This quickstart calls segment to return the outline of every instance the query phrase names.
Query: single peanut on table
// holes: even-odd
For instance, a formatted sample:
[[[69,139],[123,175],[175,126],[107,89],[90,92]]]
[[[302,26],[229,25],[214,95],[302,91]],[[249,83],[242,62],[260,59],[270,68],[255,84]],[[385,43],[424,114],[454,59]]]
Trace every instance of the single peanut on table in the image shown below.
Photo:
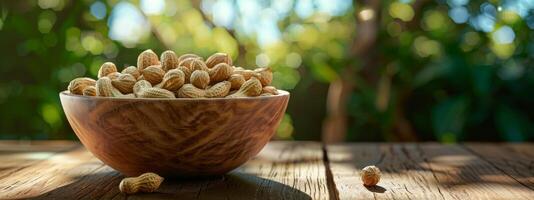
[[[366,166],[366,167],[362,169],[361,176],[362,181],[365,186],[375,186],[380,180],[381,174],[380,169],[373,165],[371,166]]]
[[[153,192],[158,189],[162,182],[163,182],[164,178],[154,173],[145,173],[137,177],[133,177],[125,178],[120,182],[119,186],[119,190],[124,193],[129,194],[134,194],[140,192]]]

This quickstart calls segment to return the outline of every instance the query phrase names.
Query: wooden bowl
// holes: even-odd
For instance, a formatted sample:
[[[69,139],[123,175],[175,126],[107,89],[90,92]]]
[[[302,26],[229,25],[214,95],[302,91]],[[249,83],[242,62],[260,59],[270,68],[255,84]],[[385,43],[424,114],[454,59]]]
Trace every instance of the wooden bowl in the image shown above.
[[[128,176],[136,176],[146,172],[153,172],[166,176],[207,176],[224,174],[238,167],[257,154],[266,144],[274,134],[285,112],[289,98],[289,93],[281,90],[279,95],[245,98],[181,99],[155,99],[90,97],[71,94],[67,92],[61,92],[60,97],[63,109],[72,128],[85,147],[104,163]]]

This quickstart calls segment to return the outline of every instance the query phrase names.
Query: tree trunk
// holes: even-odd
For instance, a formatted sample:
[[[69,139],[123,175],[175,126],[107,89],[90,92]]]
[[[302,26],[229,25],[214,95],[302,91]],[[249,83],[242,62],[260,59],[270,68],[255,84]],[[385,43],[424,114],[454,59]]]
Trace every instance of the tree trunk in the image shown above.
[[[354,70],[355,66],[347,66],[341,73],[337,80],[333,81],[330,86],[327,97],[327,116],[323,125],[323,130],[322,139],[324,143],[335,143],[344,141],[347,133],[347,116],[346,111],[347,99],[355,87],[352,82],[354,79]],[[357,10],[357,1],[353,1],[356,21],[356,33],[348,55],[348,59],[358,59],[362,61],[364,71],[367,71],[369,78],[376,77],[375,66],[368,66],[373,63],[367,54],[373,51],[375,44],[379,27],[380,5],[380,0],[369,0],[363,3],[367,6],[365,14],[360,14],[361,10]]]

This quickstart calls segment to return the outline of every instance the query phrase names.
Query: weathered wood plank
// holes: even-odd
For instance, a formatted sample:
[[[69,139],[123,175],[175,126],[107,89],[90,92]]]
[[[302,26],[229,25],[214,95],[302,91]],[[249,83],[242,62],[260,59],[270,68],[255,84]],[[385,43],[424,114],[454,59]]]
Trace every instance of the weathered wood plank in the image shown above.
[[[155,193],[130,195],[121,194],[118,190],[118,185],[123,176],[94,158],[85,150],[81,149],[54,156],[43,162],[19,171],[15,175],[0,180],[0,199],[10,198],[59,199],[189,199],[324,199],[329,199],[322,154],[322,147],[319,143],[301,142],[272,142],[255,158],[240,168],[224,176],[185,180],[167,179]]]
[[[17,171],[47,159],[56,154],[74,148],[79,145],[78,143],[69,141],[0,141],[0,180],[4,177],[8,176]]]
[[[83,147],[79,146],[73,150],[62,153],[58,153],[38,163],[18,170],[7,177],[3,177],[0,181],[0,199],[21,198],[27,198],[38,197],[56,189],[75,182],[80,178],[91,173],[97,169],[102,167],[102,163],[95,158],[87,151]]]
[[[72,141],[59,140],[49,141],[31,141],[21,140],[23,141],[15,140],[0,140],[0,152],[4,153],[7,152],[24,152],[47,151],[61,151],[68,147],[75,146],[79,145],[79,143]]]
[[[405,199],[409,198],[420,199],[489,199],[494,198],[517,199],[532,199],[534,194],[529,188],[525,187],[477,156],[456,145],[422,144],[353,144],[349,145],[327,146],[329,161],[336,185],[341,199],[366,199],[370,198],[383,199]],[[379,187],[367,188],[363,186],[359,177],[359,172],[365,166],[374,164],[381,168],[383,175]]]
[[[118,196],[120,192],[118,186],[124,176],[111,168],[100,163],[100,168],[97,164],[93,166],[94,170],[89,173],[81,173],[81,175],[73,177],[75,180],[68,184],[63,185],[31,199],[85,199],[89,200],[96,199],[110,199],[113,197]]]
[[[329,199],[326,176],[326,170],[323,161],[323,154],[322,147],[319,143],[305,142],[280,142],[269,146],[255,159],[248,163],[237,172],[250,175],[255,175],[261,178],[262,187],[258,188],[256,195],[265,198],[279,199],[277,196],[283,199],[307,199],[308,196],[314,199]]]
[[[421,151],[426,159],[428,166],[434,173],[439,184],[444,186],[445,191],[449,192],[452,197],[458,199],[468,199],[472,198],[485,199],[497,198],[506,199],[534,199],[534,191],[520,184],[512,178],[479,157],[471,153],[458,145],[448,145],[426,144],[421,146]]]
[[[511,177],[521,184],[533,190],[534,190],[534,144],[496,144],[476,143],[464,144],[467,149]]]
[[[323,163],[322,147],[319,143],[307,142],[272,142],[255,158],[240,168],[225,176],[185,180],[165,180],[163,185],[154,193],[149,194],[125,195],[118,192],[118,185],[123,176],[116,171],[104,165],[76,143],[69,143],[79,147],[75,148],[66,144],[56,144],[54,148],[40,146],[22,147],[15,143],[0,143],[0,166],[5,163],[22,163],[23,167],[0,179],[0,199],[23,198],[50,199],[249,199],[336,199],[338,194],[340,199],[409,199],[489,199],[493,198],[514,199],[532,199],[534,195],[532,188],[532,166],[534,155],[531,145],[502,145],[498,148],[492,145],[482,144],[470,144],[465,146],[430,144],[356,144],[327,146],[328,164]],[[374,164],[381,168],[383,175],[378,187],[367,188],[362,186],[359,176],[360,168]],[[37,159],[28,161],[25,157],[37,156],[39,152],[48,152]],[[329,177],[335,181],[334,189],[329,187]],[[15,158],[9,161],[5,158]]]

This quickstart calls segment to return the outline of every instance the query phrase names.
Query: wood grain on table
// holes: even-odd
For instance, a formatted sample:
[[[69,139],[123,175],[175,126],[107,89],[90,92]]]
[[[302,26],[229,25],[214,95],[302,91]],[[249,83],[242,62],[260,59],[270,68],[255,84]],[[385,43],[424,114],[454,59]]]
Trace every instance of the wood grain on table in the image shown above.
[[[528,143],[517,144],[473,143],[454,145],[444,145],[432,143],[346,143],[326,146],[316,142],[283,142],[277,141],[269,143],[260,154],[241,167],[224,176],[199,179],[177,180],[165,180],[161,187],[154,193],[126,195],[119,192],[118,185],[123,176],[94,157],[78,143],[65,141],[0,141],[0,199],[534,199],[534,144]],[[364,187],[359,177],[360,170],[367,165],[377,165],[382,171],[382,179],[376,187]]]

